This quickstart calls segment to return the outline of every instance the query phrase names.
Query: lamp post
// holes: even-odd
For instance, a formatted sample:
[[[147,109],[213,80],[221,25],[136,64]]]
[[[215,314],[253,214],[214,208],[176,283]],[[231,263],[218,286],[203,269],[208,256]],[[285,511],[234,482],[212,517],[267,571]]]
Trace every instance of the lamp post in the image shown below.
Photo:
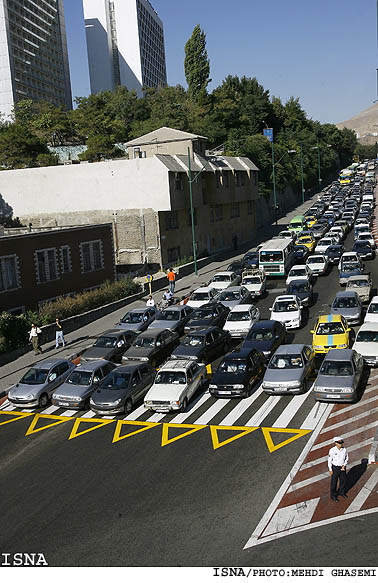
[[[311,148],[313,150],[317,150],[318,168],[318,176],[319,192],[321,189],[321,184],[322,180],[321,177],[320,158],[320,149],[319,145]]]
[[[276,192],[275,171],[275,167],[287,154],[291,154],[296,153],[296,150],[287,150],[276,163],[274,157],[274,152],[273,143],[272,141],[272,168],[273,190],[274,198],[275,218],[275,222],[277,226],[277,211],[278,209]]]
[[[190,149],[188,146],[188,180],[189,184],[190,204],[191,219],[192,239],[193,255],[195,275],[198,275],[196,246],[195,235],[194,214],[193,201],[192,184],[205,168],[203,167],[200,171],[196,173],[192,179],[190,153]]]

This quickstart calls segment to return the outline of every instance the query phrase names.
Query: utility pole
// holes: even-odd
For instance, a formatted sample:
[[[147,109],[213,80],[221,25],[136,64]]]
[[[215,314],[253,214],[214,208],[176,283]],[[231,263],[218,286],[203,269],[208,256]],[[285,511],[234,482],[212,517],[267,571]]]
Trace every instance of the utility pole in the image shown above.
[[[198,275],[197,261],[196,246],[195,236],[194,219],[193,198],[192,187],[192,182],[195,180],[199,173],[198,172],[192,180],[191,171],[190,149],[188,146],[188,177],[189,185],[190,201],[191,221],[192,237],[193,255],[195,275]]]

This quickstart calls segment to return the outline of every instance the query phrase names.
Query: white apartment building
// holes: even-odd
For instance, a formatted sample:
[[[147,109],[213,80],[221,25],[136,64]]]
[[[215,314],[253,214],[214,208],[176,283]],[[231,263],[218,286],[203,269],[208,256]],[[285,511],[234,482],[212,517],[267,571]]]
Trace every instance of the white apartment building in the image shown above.
[[[42,100],[71,109],[72,101],[63,4],[63,0],[0,0],[0,112],[9,118],[13,107],[18,101],[25,99]]]
[[[123,85],[129,90],[136,90],[138,96],[142,96],[142,87],[159,87],[167,85],[163,24],[148,0],[83,0],[91,90],[92,94],[105,90],[112,90],[118,85]]]

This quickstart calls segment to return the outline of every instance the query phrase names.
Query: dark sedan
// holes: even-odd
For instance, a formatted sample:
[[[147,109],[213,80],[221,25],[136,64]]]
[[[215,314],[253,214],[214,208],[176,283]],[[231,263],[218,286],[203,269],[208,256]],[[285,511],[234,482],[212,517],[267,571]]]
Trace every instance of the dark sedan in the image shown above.
[[[296,263],[305,263],[310,253],[310,252],[309,248],[303,245],[295,245],[294,248],[293,252],[294,258]]]
[[[259,265],[259,255],[257,251],[250,251],[245,254],[243,258],[244,266],[247,268],[257,268]]]
[[[109,330],[101,335],[96,341],[92,347],[85,350],[81,356],[81,360],[85,361],[103,359],[114,362],[120,362],[123,354],[127,350],[134,340],[136,336],[135,332],[128,330],[121,330]]]
[[[203,329],[197,330],[186,335],[180,345],[174,351],[171,356],[172,359],[185,359],[194,360],[205,363],[211,362],[212,360],[228,351],[231,341],[230,334],[216,327],[210,327]]]
[[[139,361],[148,362],[155,367],[168,357],[174,349],[179,343],[179,338],[178,334],[169,330],[154,329],[143,332],[137,336],[129,349],[125,353],[122,358],[122,363],[127,363],[130,361]]]
[[[228,266],[226,270],[226,271],[230,271],[235,273],[236,275],[241,276],[244,269],[244,261],[242,260],[236,260],[229,264]]]
[[[354,244],[352,248],[352,251],[356,252],[361,259],[373,259],[374,257],[374,251],[369,241],[367,240],[357,239]]]
[[[287,286],[287,293],[295,295],[300,299],[303,306],[311,306],[313,302],[313,287],[309,281],[298,279],[300,280],[292,280]]]
[[[330,245],[326,250],[325,255],[327,256],[329,263],[334,264],[338,264],[339,261],[341,257],[345,250],[343,245]]]
[[[229,312],[229,308],[220,303],[217,302],[203,306],[193,311],[188,322],[186,324],[184,330],[185,333],[206,327],[215,326],[221,328],[223,328]]]
[[[259,352],[263,353],[267,360],[272,355],[281,344],[286,343],[287,335],[285,325],[275,320],[261,320],[254,323],[242,345],[242,349],[246,349],[250,350],[255,349]]]
[[[311,226],[311,231],[315,239],[318,240],[322,238],[328,231],[328,224],[322,223],[316,223],[312,228]]]
[[[258,381],[262,379],[264,372],[264,364],[265,360],[264,355],[253,349],[240,349],[232,352],[224,357],[221,362],[209,385],[209,391],[213,396],[222,398],[239,397],[248,397],[251,392]]]
[[[100,383],[99,387],[92,395],[90,402],[90,408],[95,414],[112,415],[120,413],[130,413],[135,403],[144,397],[153,383],[156,373],[155,369],[146,363],[130,363],[132,364],[118,367],[104,378]]]

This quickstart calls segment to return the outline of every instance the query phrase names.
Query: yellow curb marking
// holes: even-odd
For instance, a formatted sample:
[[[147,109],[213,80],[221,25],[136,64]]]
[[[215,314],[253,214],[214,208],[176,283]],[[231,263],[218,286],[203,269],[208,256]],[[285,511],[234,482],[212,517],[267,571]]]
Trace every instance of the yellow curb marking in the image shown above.
[[[181,424],[164,423],[162,429],[162,436],[161,445],[162,447],[168,444],[187,436],[204,428],[208,426],[205,425]],[[189,428],[189,430],[176,436],[172,438],[168,438],[168,432],[170,427],[183,428]]]
[[[149,422],[128,421],[118,420],[115,431],[113,437],[112,443],[122,440],[137,434],[145,431],[160,424],[161,423]],[[126,434],[122,436],[120,436],[121,429],[123,425],[141,426],[141,428],[134,431]]]
[[[25,436],[42,431],[46,429],[65,422],[72,420],[68,417],[65,417],[53,415],[43,414],[36,414],[27,431],[25,434]],[[39,419],[51,419],[55,420],[54,422],[43,426],[37,429],[34,429]]]
[[[214,450],[219,448],[248,434],[258,429],[258,426],[254,427],[229,426],[216,426],[210,425],[210,429],[213,446]],[[232,431],[239,431],[239,433],[219,443],[218,432],[219,430]]]
[[[0,421],[0,425],[4,425],[18,420],[22,418],[27,417],[33,415],[32,411],[31,413],[25,412],[21,412],[17,413],[9,411],[0,411],[0,414],[6,415],[10,415],[15,416],[11,419],[9,419],[5,421]]]
[[[206,365],[206,367],[207,375],[211,375],[212,373],[212,366],[213,365],[210,364]]]
[[[290,443],[302,436],[312,431],[310,430],[301,429],[281,428],[275,428],[261,427],[264,437],[270,453],[277,450]],[[271,437],[271,433],[292,433],[296,434],[277,445],[274,445],[273,441]]]
[[[107,419],[98,419],[94,418],[90,419],[84,418],[76,418],[70,435],[68,440],[75,438],[84,434],[100,428],[115,421]],[[86,423],[91,424],[95,423],[96,425],[83,430],[79,432],[77,431],[81,423]]]

